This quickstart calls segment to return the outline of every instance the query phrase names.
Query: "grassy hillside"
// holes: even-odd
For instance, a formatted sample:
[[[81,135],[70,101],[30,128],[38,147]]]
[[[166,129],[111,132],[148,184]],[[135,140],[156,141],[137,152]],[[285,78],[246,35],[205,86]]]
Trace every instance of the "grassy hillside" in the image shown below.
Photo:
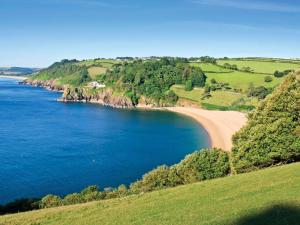
[[[173,90],[181,99],[185,99],[193,102],[198,105],[208,109],[213,109],[212,106],[215,109],[230,110],[237,109],[238,106],[255,106],[258,104],[258,100],[255,98],[250,98],[245,94],[231,91],[227,91],[221,90],[211,92],[211,97],[207,99],[202,99],[202,97],[204,93],[204,88],[195,88],[191,91],[186,91],[183,86],[179,85],[175,85],[170,89]]]
[[[288,70],[290,69],[295,70],[300,68],[300,63],[292,63],[284,61],[280,61],[280,60],[275,61],[259,60],[260,59],[254,60],[239,60],[231,59],[229,60],[219,60],[216,62],[220,65],[224,65],[226,63],[233,64],[237,65],[238,69],[242,69],[244,67],[250,67],[254,72],[259,73],[273,74],[277,70],[281,71]]]
[[[227,69],[220,66],[224,64],[222,60],[219,60],[220,65],[218,65],[207,63],[193,63],[193,65],[198,66],[204,71],[207,76],[207,80],[210,81],[212,78],[219,82],[228,83],[232,87],[237,89],[241,89],[245,92],[251,83],[255,86],[275,87],[277,85],[282,82],[282,78],[278,78],[274,77],[272,82],[264,82],[265,75],[263,74],[255,73],[256,71],[253,73],[238,71]],[[275,68],[275,70],[281,70],[281,63],[273,62],[264,62],[267,66]],[[248,67],[247,66],[251,67],[252,64],[261,63],[257,61],[237,61],[244,64],[243,66]],[[232,60],[225,60],[230,63],[235,62]],[[291,64],[295,67],[298,64]],[[300,69],[300,63],[299,66]],[[290,69],[292,68],[287,68]]]
[[[79,224],[115,224],[117,225],[126,224],[225,224],[246,225],[265,224],[280,225],[284,224],[295,225],[300,221],[300,163],[297,163],[288,165],[235,176],[182,186],[175,188],[158,191],[124,198],[56,208],[4,216],[0,217],[0,224]]]

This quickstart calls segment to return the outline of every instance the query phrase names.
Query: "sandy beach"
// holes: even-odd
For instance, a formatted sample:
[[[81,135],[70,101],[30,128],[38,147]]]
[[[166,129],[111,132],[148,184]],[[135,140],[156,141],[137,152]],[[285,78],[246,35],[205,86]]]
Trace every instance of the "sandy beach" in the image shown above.
[[[198,108],[180,107],[169,107],[168,110],[174,112],[189,116],[193,118],[201,124],[205,128],[209,135],[212,143],[212,147],[220,148],[226,151],[231,151],[232,145],[232,138],[233,134],[246,124],[247,120],[246,116],[244,113],[233,111],[216,111],[206,110]]]
[[[0,78],[8,78],[20,80],[25,80],[29,77],[22,76],[19,76],[5,75],[0,75]]]

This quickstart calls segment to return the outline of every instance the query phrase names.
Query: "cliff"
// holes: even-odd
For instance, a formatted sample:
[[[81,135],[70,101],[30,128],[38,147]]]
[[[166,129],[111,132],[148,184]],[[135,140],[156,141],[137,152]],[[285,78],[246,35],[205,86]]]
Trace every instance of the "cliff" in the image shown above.
[[[63,102],[87,102],[96,103],[117,108],[133,108],[134,106],[131,100],[131,99],[128,98],[124,96],[117,96],[113,95],[113,91],[110,89],[104,89],[100,91],[92,93],[89,93],[90,89],[80,88],[74,88],[67,87],[64,91],[63,95],[59,100]]]

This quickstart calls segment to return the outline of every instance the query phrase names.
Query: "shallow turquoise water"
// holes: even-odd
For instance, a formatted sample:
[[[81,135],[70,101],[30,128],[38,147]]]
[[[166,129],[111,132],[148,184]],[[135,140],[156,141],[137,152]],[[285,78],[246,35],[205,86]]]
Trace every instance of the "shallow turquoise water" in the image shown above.
[[[179,162],[185,155],[201,148],[209,146],[209,139],[205,130],[192,119],[169,112],[114,109],[97,105],[73,103],[60,103],[56,101],[60,94],[42,89],[28,86],[19,85],[16,80],[0,78],[0,204],[22,197],[39,197],[49,193],[61,195],[79,191],[89,185],[97,184],[102,188],[111,186],[115,187],[122,183],[128,184],[139,178],[146,172],[162,164],[173,164]]]

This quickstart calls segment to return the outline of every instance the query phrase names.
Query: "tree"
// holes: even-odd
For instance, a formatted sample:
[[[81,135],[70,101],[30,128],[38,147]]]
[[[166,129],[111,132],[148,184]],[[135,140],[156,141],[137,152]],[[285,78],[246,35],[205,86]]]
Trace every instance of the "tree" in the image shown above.
[[[240,173],[274,165],[293,162],[300,160],[300,136],[296,134],[299,128],[300,118],[300,73],[287,76],[283,83],[277,87],[275,91],[263,101],[252,114],[250,114],[247,125],[240,130],[233,138],[233,150],[232,148],[233,163],[236,171]]]
[[[185,85],[185,89],[186,91],[190,91],[193,90],[193,84],[191,80],[187,80],[189,81],[186,81]]]

